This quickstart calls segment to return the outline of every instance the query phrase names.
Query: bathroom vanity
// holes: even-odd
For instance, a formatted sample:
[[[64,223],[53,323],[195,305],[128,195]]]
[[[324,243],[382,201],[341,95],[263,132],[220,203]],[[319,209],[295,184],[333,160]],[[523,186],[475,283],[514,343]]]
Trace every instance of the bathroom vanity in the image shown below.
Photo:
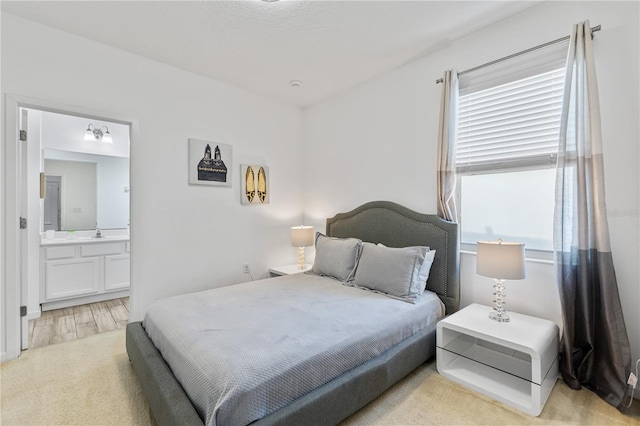
[[[106,235],[101,238],[86,236],[47,239],[43,237],[40,247],[40,300],[43,311],[90,303],[128,296],[130,280],[130,244],[128,235]]]

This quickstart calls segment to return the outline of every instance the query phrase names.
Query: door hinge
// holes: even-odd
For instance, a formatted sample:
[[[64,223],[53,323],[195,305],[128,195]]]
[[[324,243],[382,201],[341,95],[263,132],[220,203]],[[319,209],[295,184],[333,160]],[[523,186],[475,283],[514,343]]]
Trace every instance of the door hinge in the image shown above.
[[[20,217],[19,224],[20,229],[26,229],[27,227],[27,219],[22,217]]]
[[[27,307],[25,306],[20,306],[20,317],[25,317],[27,314]]]
[[[20,130],[19,133],[19,137],[20,141],[27,141],[27,131],[25,130]]]

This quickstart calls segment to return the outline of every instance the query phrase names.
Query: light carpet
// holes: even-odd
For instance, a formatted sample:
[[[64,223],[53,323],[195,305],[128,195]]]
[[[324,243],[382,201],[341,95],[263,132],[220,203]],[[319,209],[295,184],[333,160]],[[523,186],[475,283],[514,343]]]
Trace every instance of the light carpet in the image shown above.
[[[74,341],[25,351],[19,359],[3,363],[0,370],[1,402],[1,425],[154,425],[148,407],[126,354],[124,330],[116,330]],[[574,391],[558,381],[540,417],[532,417],[458,385],[442,377],[436,372],[434,363],[426,363],[380,397],[343,422],[343,425],[553,425],[565,424],[586,425],[640,425],[637,409],[631,417],[623,415],[587,390]]]

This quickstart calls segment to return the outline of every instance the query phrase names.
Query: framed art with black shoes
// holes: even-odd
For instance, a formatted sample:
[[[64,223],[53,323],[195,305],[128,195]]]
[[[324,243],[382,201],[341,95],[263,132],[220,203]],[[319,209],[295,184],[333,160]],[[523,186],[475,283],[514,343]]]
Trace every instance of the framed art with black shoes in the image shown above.
[[[232,147],[231,145],[189,138],[189,184],[219,186],[231,187],[232,175]]]
[[[257,205],[270,203],[270,180],[269,167],[262,165],[254,165],[242,164],[240,167],[241,173],[240,178],[242,183],[241,186],[241,204],[252,204]]]

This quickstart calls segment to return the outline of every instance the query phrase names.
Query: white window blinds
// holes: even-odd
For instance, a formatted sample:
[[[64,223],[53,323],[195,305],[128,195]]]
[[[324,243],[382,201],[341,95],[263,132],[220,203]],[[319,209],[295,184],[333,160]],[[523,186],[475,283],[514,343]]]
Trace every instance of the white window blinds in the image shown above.
[[[564,81],[564,68],[562,68],[459,96],[456,163],[458,173],[469,174],[547,167],[555,164],[557,152]]]

